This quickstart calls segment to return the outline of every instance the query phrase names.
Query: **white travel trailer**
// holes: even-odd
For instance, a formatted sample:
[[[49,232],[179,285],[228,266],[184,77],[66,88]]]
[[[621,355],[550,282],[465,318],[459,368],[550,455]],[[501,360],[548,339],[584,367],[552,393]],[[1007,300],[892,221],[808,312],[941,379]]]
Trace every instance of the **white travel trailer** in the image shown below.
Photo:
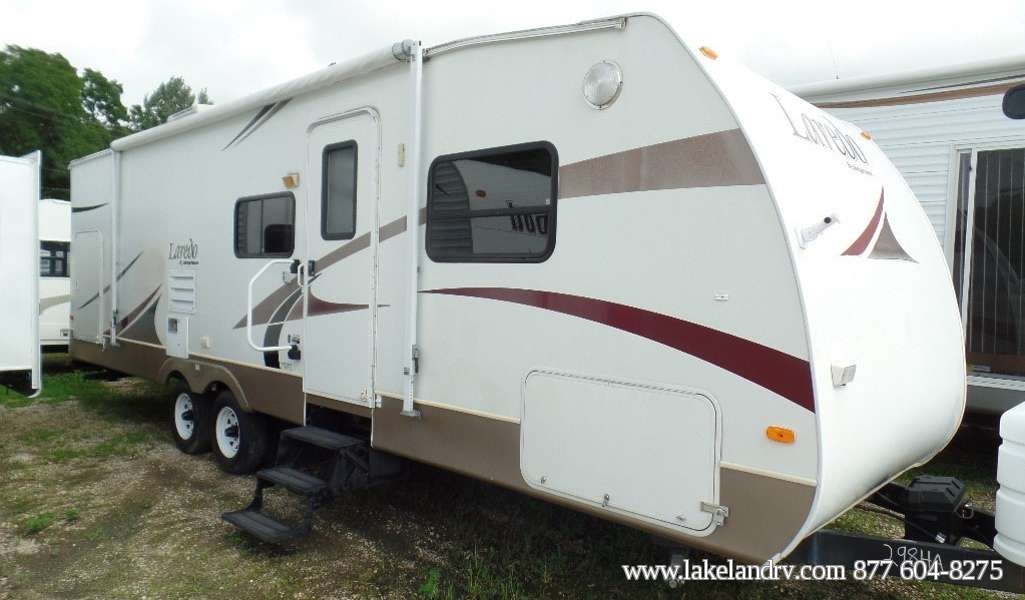
[[[1025,399],[1025,225],[1025,121],[1007,119],[1001,107],[1005,91],[1025,81],[1025,55],[986,62],[879,77],[830,81],[818,84],[792,87],[791,91],[832,114],[866,129],[898,168],[924,208],[944,248],[964,322],[968,371],[968,409],[997,415]]]
[[[5,291],[0,296],[0,331],[3,335],[0,345],[0,373],[20,372],[28,375],[27,381],[14,381],[17,386],[27,385],[33,390],[41,390],[41,352],[39,344],[39,237],[40,154],[37,152],[20,158],[0,156],[0,280],[5,283]]]
[[[70,332],[69,322],[70,312],[70,283],[69,266],[71,211],[70,202],[56,199],[44,199],[39,202],[39,343],[45,348],[58,348],[67,346]]]
[[[424,49],[408,41],[114,142],[112,149],[72,162],[73,357],[176,386],[169,412],[178,445],[187,452],[212,451],[228,472],[251,472],[267,458],[273,422],[298,425],[282,432],[277,465],[260,471],[253,505],[224,518],[267,541],[288,540],[310,526],[286,526],[260,511],[264,487],[276,485],[308,497],[312,509],[335,491],[390,477],[394,455],[436,465],[652,532],[681,544],[755,561],[787,556],[809,535],[904,471],[929,459],[947,443],[959,424],[964,404],[964,352],[957,306],[941,249],[921,205],[875,143],[786,91],[682,39],[658,16],[639,14],[544,29],[472,38]],[[313,475],[298,456],[315,446],[336,456],[335,469]],[[828,137],[811,139],[796,130],[809,122]]]

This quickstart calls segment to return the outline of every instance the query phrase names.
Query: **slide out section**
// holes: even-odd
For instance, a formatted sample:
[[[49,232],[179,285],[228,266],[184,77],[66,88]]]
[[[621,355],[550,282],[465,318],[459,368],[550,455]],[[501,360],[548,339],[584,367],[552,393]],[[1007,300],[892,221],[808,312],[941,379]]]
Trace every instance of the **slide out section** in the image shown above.
[[[38,209],[40,195],[40,152],[19,158],[0,156],[0,278],[6,290],[0,296],[0,373],[15,375],[12,384],[37,390],[41,389],[41,366],[39,332],[39,260]],[[22,380],[18,373],[26,374]]]

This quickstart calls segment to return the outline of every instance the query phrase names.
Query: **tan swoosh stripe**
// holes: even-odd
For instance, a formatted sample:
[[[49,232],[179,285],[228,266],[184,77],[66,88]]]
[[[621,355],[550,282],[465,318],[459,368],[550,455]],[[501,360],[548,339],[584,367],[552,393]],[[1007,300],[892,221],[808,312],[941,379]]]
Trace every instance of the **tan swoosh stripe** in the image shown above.
[[[738,128],[653,145],[597,157],[563,166],[559,171],[559,199],[591,195],[677,188],[762,184],[764,180],[749,145]],[[322,271],[350,256],[368,248],[370,243],[369,233],[364,233],[316,260],[317,271]],[[267,323],[274,311],[296,288],[294,280],[277,289],[254,308],[254,324]],[[379,227],[379,238],[382,242],[405,232],[408,227],[404,216]],[[426,223],[426,208],[421,208],[418,215],[419,225]],[[235,325],[236,329],[245,327],[247,319],[244,315]]]
[[[271,317],[275,309],[290,295],[299,288],[294,280],[282,285],[255,306],[253,310],[254,324],[260,324],[267,323]],[[241,318],[234,327],[236,329],[245,327],[247,322],[247,315]]]
[[[563,166],[559,171],[559,198],[563,199],[593,195],[682,188],[763,184],[764,179],[749,145],[739,129],[734,129],[671,141],[601,156]]]
[[[71,297],[70,295],[61,295],[41,299],[39,303],[39,310],[40,314],[47,309],[54,306],[64,303],[69,302]]]
[[[281,286],[258,304],[254,309],[254,324],[268,323],[276,308],[297,289],[295,279]],[[369,247],[369,234],[363,234],[332,251],[317,261],[317,269],[322,270],[352,255]],[[404,216],[382,226],[379,230],[379,241],[385,241],[406,231],[406,220]],[[243,316],[233,328],[238,329],[246,326],[247,317]],[[420,219],[423,224],[425,217],[425,210],[421,210]],[[289,314],[289,320],[293,313],[297,314],[294,309]]]
[[[1009,83],[1003,83],[964,89],[909,95],[897,97],[889,97],[859,100],[814,103],[817,107],[825,109],[834,108],[852,108],[889,106],[933,102],[991,95],[1002,94],[1012,87],[1021,83],[1021,80]]]

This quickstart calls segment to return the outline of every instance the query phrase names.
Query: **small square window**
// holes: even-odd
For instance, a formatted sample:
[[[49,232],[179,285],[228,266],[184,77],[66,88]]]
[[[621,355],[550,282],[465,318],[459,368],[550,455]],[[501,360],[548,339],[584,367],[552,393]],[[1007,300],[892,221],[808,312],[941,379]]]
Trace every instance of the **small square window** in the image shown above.
[[[64,242],[42,241],[40,247],[40,277],[61,277],[65,278],[69,277],[69,272],[67,256],[70,245],[68,242]]]
[[[275,257],[289,257],[294,251],[294,241],[295,200],[291,193],[242,198],[237,201],[235,207],[235,255],[240,258]]]

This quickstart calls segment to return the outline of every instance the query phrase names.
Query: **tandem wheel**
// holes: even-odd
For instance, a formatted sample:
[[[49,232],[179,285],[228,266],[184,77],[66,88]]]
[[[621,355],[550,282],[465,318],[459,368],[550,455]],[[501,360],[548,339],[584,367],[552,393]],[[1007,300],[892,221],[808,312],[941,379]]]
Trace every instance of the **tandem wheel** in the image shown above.
[[[170,426],[177,448],[187,454],[200,454],[210,450],[211,442],[211,400],[208,396],[191,392],[187,384],[178,378],[171,381],[170,416]]]
[[[217,396],[213,405],[213,454],[222,470],[232,474],[252,474],[264,463],[271,445],[271,428],[267,418],[263,415],[242,410],[229,390],[223,390]]]

